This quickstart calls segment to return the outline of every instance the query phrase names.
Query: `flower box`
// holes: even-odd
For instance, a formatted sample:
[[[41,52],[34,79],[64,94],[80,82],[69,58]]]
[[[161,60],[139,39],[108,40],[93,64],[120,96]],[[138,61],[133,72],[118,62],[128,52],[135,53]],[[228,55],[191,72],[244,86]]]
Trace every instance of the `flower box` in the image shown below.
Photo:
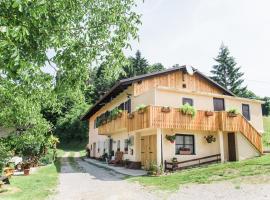
[[[121,118],[122,116],[122,112],[119,112],[118,114],[118,118]]]
[[[179,152],[181,156],[182,155],[191,155],[191,149],[187,148],[180,148]]]
[[[205,114],[205,116],[210,117],[208,116],[213,116],[214,114],[214,112],[210,111],[206,111]]]
[[[128,115],[128,119],[133,119],[134,118],[134,114],[133,113],[129,113]]]
[[[236,113],[228,112],[228,117],[237,117],[237,114]]]
[[[144,114],[146,110],[145,108],[140,108],[142,109],[138,109],[138,114]]]
[[[169,108],[171,107],[162,107],[161,110],[161,112],[168,113],[169,113],[171,109]]]

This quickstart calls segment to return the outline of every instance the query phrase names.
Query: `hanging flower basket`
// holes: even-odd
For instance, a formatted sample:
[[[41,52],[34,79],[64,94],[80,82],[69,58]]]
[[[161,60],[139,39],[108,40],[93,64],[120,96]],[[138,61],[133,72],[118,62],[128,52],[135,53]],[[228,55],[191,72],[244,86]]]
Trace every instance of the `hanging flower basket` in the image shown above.
[[[161,112],[167,113],[170,112],[170,107],[169,106],[165,106],[161,108]]]
[[[208,143],[211,143],[216,141],[216,139],[213,135],[209,135],[204,137]]]
[[[205,116],[210,117],[208,116],[213,116],[214,114],[214,112],[212,111],[205,111]]]
[[[176,137],[175,135],[166,135],[166,139],[169,141],[173,144],[174,144]]]

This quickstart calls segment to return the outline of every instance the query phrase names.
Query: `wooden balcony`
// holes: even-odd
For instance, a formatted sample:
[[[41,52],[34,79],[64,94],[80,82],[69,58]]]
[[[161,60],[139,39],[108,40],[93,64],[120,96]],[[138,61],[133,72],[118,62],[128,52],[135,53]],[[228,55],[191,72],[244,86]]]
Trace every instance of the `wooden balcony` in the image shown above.
[[[243,116],[239,114],[235,117],[229,117],[227,112],[213,112],[213,116],[206,116],[206,111],[199,110],[193,119],[191,116],[185,115],[180,112],[178,108],[171,108],[169,112],[162,112],[162,107],[158,106],[147,106],[144,112],[140,113],[137,111],[132,113],[133,117],[128,117],[128,112],[123,112],[122,118],[118,118],[99,127],[98,130],[99,134],[109,135],[115,133],[124,131],[129,132],[149,128],[171,128],[183,130],[194,131],[202,131],[215,132],[219,131],[228,132],[241,132],[261,153],[262,151],[261,136],[258,132]]]

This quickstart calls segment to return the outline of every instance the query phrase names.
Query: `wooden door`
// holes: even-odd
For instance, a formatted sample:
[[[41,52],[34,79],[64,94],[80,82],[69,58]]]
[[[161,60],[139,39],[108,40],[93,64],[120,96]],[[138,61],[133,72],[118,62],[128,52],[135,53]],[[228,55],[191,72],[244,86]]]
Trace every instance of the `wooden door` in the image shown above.
[[[225,109],[224,99],[222,98],[214,98],[213,101],[214,107],[214,111],[224,111]]]
[[[156,135],[152,135],[148,136],[142,136],[141,139],[141,162],[144,169],[148,169],[151,163],[156,164],[156,155],[157,157],[156,151],[157,153],[156,147],[157,149],[156,140]]]
[[[228,133],[228,149],[229,157],[229,161],[236,161],[236,154],[235,139],[235,133]]]

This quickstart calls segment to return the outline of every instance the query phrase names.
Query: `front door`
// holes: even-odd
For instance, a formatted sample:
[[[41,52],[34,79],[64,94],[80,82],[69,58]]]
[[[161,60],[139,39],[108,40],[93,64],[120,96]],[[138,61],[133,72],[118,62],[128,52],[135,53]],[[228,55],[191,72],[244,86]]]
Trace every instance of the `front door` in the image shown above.
[[[224,111],[225,110],[224,99],[222,98],[214,98],[213,101],[214,107],[214,111]]]
[[[228,149],[229,157],[229,161],[236,161],[236,154],[235,139],[235,133],[228,133]]]
[[[157,148],[156,141],[156,135],[151,135],[147,136],[142,136],[141,139],[141,160],[142,166],[144,169],[148,169],[151,163],[152,164],[156,164],[156,156],[157,158],[156,149]]]
[[[93,143],[93,156],[95,159],[96,155],[96,143]]]

